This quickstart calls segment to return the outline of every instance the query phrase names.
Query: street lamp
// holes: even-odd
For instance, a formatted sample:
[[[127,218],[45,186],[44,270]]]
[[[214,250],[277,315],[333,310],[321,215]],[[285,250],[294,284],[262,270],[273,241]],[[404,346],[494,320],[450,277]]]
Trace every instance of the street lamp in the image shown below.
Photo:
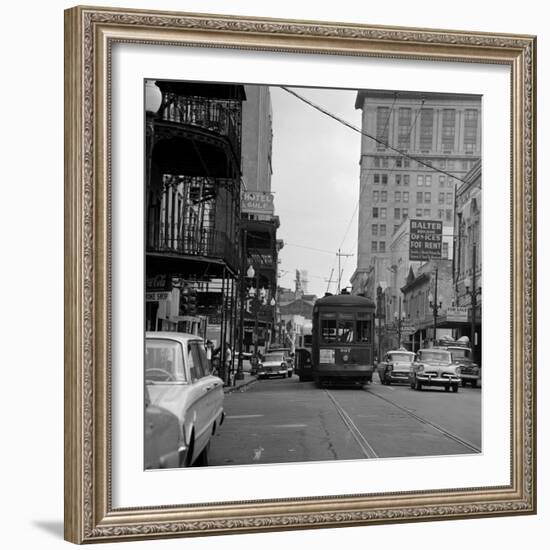
[[[428,297],[429,301],[429,305],[433,312],[433,345],[436,346],[436,332],[437,322],[438,310],[442,308],[442,302],[437,303],[438,293],[438,268],[436,265],[435,270],[435,275],[434,296],[430,293]]]
[[[477,300],[477,295],[481,293],[482,287],[476,288],[476,245],[474,242],[473,247],[472,267],[473,278],[467,277],[464,280],[466,295],[470,295],[471,307],[471,336],[472,356],[472,360],[475,361],[475,335],[476,331],[475,326],[476,322]]]
[[[401,346],[402,327],[406,317],[405,311],[402,312],[401,304],[402,305],[401,297],[399,297],[399,313],[394,311],[394,317],[398,332],[398,343],[397,348],[399,349]]]

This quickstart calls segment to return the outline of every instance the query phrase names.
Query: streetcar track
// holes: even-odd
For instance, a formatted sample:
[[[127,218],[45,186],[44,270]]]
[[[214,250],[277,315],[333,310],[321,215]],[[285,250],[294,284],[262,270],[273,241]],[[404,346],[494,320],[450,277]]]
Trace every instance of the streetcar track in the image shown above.
[[[449,439],[477,453],[481,453],[483,450],[474,444],[447,430],[425,418],[414,413],[408,409],[381,395],[376,392],[370,391],[370,388],[364,387],[364,391],[392,405],[416,420],[421,423],[431,427]]]
[[[341,418],[348,429],[361,449],[366,458],[378,458],[378,456],[370,444],[357,427],[351,418],[331,393],[325,389],[324,391],[332,402]]]

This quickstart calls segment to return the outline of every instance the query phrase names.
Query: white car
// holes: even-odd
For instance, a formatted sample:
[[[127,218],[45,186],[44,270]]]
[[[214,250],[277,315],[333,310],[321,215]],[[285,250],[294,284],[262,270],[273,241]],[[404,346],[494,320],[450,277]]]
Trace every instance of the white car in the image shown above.
[[[265,356],[261,362],[257,365],[257,374],[258,378],[274,376],[291,377],[293,372],[292,365],[287,360],[283,351],[269,351]]]
[[[146,332],[145,382],[151,405],[168,410],[177,417],[180,427],[179,466],[208,465],[208,455],[211,438],[224,420],[223,402],[224,398],[223,380],[211,374],[211,368],[205,352],[204,342],[200,337],[190,334],[171,332]]]

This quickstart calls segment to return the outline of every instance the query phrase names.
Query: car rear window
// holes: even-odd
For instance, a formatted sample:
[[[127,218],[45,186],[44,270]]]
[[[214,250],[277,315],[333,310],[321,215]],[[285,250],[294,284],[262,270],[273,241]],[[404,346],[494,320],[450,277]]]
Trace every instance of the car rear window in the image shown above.
[[[185,371],[183,363],[183,351],[180,343],[172,340],[166,339],[148,338],[146,341],[145,366],[145,378],[147,383],[170,382],[179,382],[186,381]]]

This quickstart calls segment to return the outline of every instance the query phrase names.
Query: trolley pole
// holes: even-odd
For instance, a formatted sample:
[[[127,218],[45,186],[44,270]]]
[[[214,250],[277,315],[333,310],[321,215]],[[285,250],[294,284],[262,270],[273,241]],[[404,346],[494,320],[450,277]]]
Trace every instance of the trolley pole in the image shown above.
[[[343,257],[349,257],[353,256],[353,254],[349,254],[341,253],[341,249],[339,248],[337,253],[336,254],[338,257],[338,288],[337,290],[339,294],[341,290],[341,279],[342,273],[340,265],[340,258]]]

